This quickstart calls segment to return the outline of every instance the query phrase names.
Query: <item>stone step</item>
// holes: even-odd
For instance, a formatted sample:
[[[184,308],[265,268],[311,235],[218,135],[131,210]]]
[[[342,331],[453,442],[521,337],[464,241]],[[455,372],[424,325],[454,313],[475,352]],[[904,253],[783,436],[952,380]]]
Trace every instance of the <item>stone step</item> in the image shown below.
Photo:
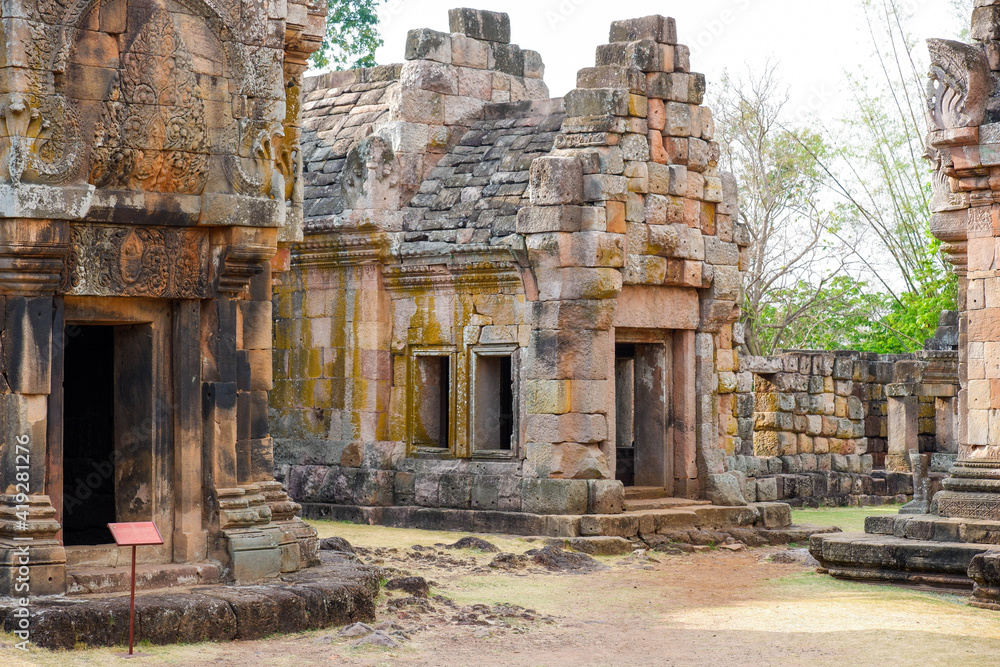
[[[1000,549],[1000,521],[963,518],[943,517],[931,514],[913,514],[909,515],[887,515],[866,517],[865,532],[874,535],[886,535],[914,540],[923,540],[937,542],[952,542],[996,545]]]
[[[145,564],[136,566],[136,590],[152,590],[172,587],[218,583],[220,574],[218,566],[209,563],[199,564]],[[67,594],[74,595],[102,594],[128,592],[131,585],[131,566],[114,568],[95,568],[77,569],[71,568],[67,570]]]
[[[610,515],[583,515],[580,519],[579,529],[582,536],[603,535],[630,538],[643,534],[689,530],[715,530],[727,527],[737,528],[755,526],[771,529],[791,527],[791,517],[789,505],[782,503],[759,503],[754,505],[729,507],[708,505],[694,505],[683,507],[631,511]]]
[[[648,510],[671,509],[704,505],[709,505],[710,501],[692,501],[688,499],[667,497],[649,498],[642,498],[630,499],[627,496],[622,506],[624,511],[643,511]]]
[[[616,514],[564,515],[537,515],[529,513],[418,507],[373,507],[319,503],[303,503],[302,515],[306,518],[341,521],[372,525],[482,533],[547,537],[608,536],[632,538],[642,533],[651,534],[664,530],[713,529],[720,527],[754,527],[760,529],[783,529],[791,526],[790,507],[784,503],[759,503],[737,507],[714,506],[702,501],[688,501],[686,506],[627,512]]]
[[[626,486],[624,490],[626,500],[645,500],[652,499],[669,498],[670,495],[665,488],[650,486]]]
[[[863,533],[842,533],[829,535],[814,535],[810,541],[810,552],[832,576],[843,578],[874,581],[905,582],[954,587],[971,588],[973,583],[968,574],[969,565],[976,555],[994,550],[1000,550],[1000,545],[965,542],[952,542],[909,539],[890,535]]]

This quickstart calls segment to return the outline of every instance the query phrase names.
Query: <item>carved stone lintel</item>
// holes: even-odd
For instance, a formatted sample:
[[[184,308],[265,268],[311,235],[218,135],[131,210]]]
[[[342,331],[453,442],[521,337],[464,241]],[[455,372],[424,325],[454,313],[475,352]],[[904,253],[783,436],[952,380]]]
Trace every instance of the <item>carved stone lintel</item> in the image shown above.
[[[160,228],[81,224],[72,226],[71,247],[60,287],[62,293],[77,295],[116,296],[147,296],[165,298],[206,298],[209,294],[209,235],[207,230],[184,228]]]

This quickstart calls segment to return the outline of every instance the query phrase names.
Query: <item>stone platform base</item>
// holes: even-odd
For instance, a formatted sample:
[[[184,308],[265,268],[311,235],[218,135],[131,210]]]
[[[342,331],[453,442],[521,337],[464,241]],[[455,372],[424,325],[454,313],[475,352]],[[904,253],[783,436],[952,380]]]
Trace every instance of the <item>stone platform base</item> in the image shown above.
[[[649,536],[663,536],[676,541],[697,543],[701,539],[716,541],[724,534],[739,540],[759,544],[785,544],[793,542],[807,542],[812,534],[840,530],[833,528],[791,526],[790,506],[783,503],[759,503],[736,507],[725,507],[703,504],[657,509],[630,511],[617,514],[559,515],[541,515],[522,513],[415,507],[368,507],[307,503],[302,508],[302,517],[384,526],[469,532],[569,538],[577,537],[604,536],[645,539]]]
[[[816,535],[810,541],[810,551],[828,573],[839,578],[874,581],[903,582],[949,587],[970,588],[977,584],[971,567],[979,555],[988,556],[990,563],[1000,554],[1000,522],[971,519],[941,517],[936,515],[896,515],[866,518],[865,533],[844,533],[836,535]],[[990,572],[995,571],[983,566],[983,586],[989,589]],[[999,575],[992,586],[1000,586]]]
[[[323,553],[320,566],[281,577],[280,582],[251,586],[217,585],[141,593],[136,596],[136,641],[148,641],[155,644],[259,639],[276,633],[289,633],[374,619],[375,599],[379,585],[379,575],[375,569],[348,562],[330,553]],[[129,596],[114,597],[62,596],[33,600],[30,609],[30,638],[32,643],[48,649],[72,649],[75,645],[98,646],[128,645]],[[0,621],[7,632],[17,628],[13,601],[0,599]]]

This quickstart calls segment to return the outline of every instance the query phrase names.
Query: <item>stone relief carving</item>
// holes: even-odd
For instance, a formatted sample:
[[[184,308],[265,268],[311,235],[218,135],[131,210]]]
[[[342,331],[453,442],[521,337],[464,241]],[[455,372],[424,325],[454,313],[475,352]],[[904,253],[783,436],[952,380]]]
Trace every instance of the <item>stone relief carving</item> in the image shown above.
[[[931,183],[932,187],[932,195],[929,205],[931,213],[937,213],[963,209],[969,207],[969,194],[964,192],[953,192],[947,170],[951,168],[950,155],[937,149],[928,147],[925,157],[931,164],[934,170]],[[947,157],[948,163],[944,162]]]
[[[238,193],[254,196],[264,195],[283,199],[284,186],[280,173],[275,172],[276,144],[284,133],[281,124],[274,121],[242,119],[236,121],[227,129],[223,143],[227,154],[224,163],[226,173],[230,183]]]
[[[5,170],[12,182],[67,183],[81,174],[97,186],[198,194],[207,182],[208,157],[213,147],[204,128],[203,96],[197,88],[188,54],[164,4],[152,8],[153,15],[140,36],[122,56],[120,72],[94,135],[96,148],[91,165],[81,170],[84,144],[76,102],[65,94],[65,74],[78,29],[101,0],[39,0],[28,7],[28,70],[30,94],[0,100],[0,177]],[[266,1],[262,0],[175,0],[185,10],[202,17],[222,42],[225,61],[236,83],[231,114],[241,125],[231,146],[245,166],[225,170],[235,191],[261,196],[273,196],[274,176],[259,177],[266,160],[273,172],[278,155],[268,147],[280,133],[273,131],[266,142],[253,132],[260,123],[279,120],[278,104],[283,98],[282,43],[269,44]],[[155,105],[166,106],[158,118],[151,113]],[[175,100],[164,105],[163,95]]]
[[[53,62],[65,62],[68,47],[49,54],[49,48],[53,41],[53,28],[41,22],[24,21],[17,26],[21,34],[14,35],[26,42],[25,55],[29,68],[23,72],[28,81],[23,92],[13,92],[6,96],[0,107],[0,123],[3,137],[0,141],[0,153],[4,154],[0,164],[12,183],[30,182],[62,184],[77,176],[82,146],[78,114],[62,94],[38,94],[54,88],[54,74],[51,68]]]
[[[168,13],[157,8],[121,57],[121,65],[96,128],[90,182],[99,187],[193,194],[201,194],[208,177],[208,141],[204,113],[204,99],[192,69],[191,58]]]
[[[933,130],[940,130],[963,127],[976,127],[985,121],[985,106],[990,90],[991,75],[984,49],[978,45],[969,45],[949,40],[929,39],[928,44],[931,60],[926,96],[927,100],[928,126]]]
[[[72,225],[70,251],[67,258],[60,287],[60,293],[79,295],[98,295],[146,296],[172,298],[191,298],[208,296],[208,269],[209,247],[207,231],[193,229],[95,225]]]
[[[399,192],[398,188],[399,174],[398,162],[389,143],[380,136],[374,135],[360,140],[348,153],[343,172],[342,188],[345,209],[396,209],[399,205]]]

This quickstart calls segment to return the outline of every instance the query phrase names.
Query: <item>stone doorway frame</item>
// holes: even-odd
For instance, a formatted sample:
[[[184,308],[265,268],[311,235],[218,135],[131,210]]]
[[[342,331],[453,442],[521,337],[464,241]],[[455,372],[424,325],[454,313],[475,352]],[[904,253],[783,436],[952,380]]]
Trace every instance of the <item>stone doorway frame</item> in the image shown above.
[[[695,331],[683,329],[655,329],[618,327],[613,329],[614,344],[628,344],[642,346],[662,345],[664,349],[663,391],[666,395],[664,401],[662,455],[653,481],[645,477],[635,479],[636,486],[662,486],[668,496],[687,496],[691,493],[689,478],[697,477],[695,460],[696,444],[696,387]],[[617,436],[616,391],[612,382],[612,413],[609,417],[609,433]],[[612,377],[614,377],[614,355],[612,355]]]
[[[179,400],[174,387],[173,368],[174,344],[172,303],[167,300],[145,298],[68,296],[58,300],[55,331],[65,337],[73,325],[103,325],[115,327],[115,407],[123,400],[138,402],[114,413],[116,521],[154,520],[164,539],[164,545],[139,548],[137,557],[141,563],[173,563],[173,540],[176,506],[175,454],[182,451],[183,444],[175,428],[175,407]],[[57,333],[54,337],[52,361],[52,391],[49,402],[47,455],[46,459],[48,492],[61,524],[64,506],[63,489],[63,374],[66,342]],[[109,567],[124,562],[118,548],[111,545],[67,546],[67,566]],[[131,485],[133,492],[148,494],[150,509],[139,511],[124,506],[118,497],[123,483]],[[130,464],[148,468],[139,478],[128,474]]]

